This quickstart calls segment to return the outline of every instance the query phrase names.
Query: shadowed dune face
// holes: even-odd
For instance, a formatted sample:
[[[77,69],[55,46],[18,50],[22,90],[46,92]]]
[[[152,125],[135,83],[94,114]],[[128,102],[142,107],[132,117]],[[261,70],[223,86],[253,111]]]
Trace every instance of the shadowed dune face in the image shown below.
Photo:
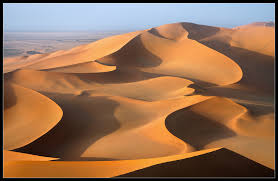
[[[188,33],[183,27],[181,23],[176,23],[174,24],[168,24],[157,27],[152,29],[147,32],[149,32],[153,34],[162,38],[166,38],[166,39],[178,41],[183,39],[187,38],[188,34]]]
[[[4,62],[5,65],[4,72],[8,72],[13,71],[17,69],[32,69],[39,70],[50,69],[70,65],[88,62],[92,61],[110,54],[118,50],[129,41],[142,32],[140,30],[135,32],[127,33],[125,34],[108,37],[86,45],[82,45],[65,51],[65,50],[58,51],[51,53],[31,55],[29,56],[23,56],[11,58],[6,58]]]
[[[228,29],[199,25],[188,23],[182,23],[183,27],[189,32],[188,38],[195,40],[199,42],[212,49],[213,49],[230,58],[234,61],[241,67],[243,74],[242,78],[239,83],[240,84],[256,88],[265,89],[262,91],[273,94],[274,86],[274,46],[274,28],[270,27],[250,25],[243,26],[237,27],[233,29]],[[268,50],[271,52],[264,52]]]
[[[205,150],[189,153],[164,157],[143,159],[129,160],[98,161],[53,161],[49,162],[43,161],[22,161],[18,162],[10,161],[4,163],[4,173],[5,177],[26,177],[30,178],[39,177],[67,177],[65,178],[74,177],[88,177],[92,178],[93,177],[101,178],[113,177],[136,170],[148,167],[149,166],[161,163],[187,158],[198,156],[202,154],[215,151],[221,148],[214,148],[212,149]]]
[[[117,105],[116,103],[104,97],[88,97],[68,95],[43,93],[57,102],[56,103],[60,105],[64,113],[62,120],[52,129],[47,133],[35,141],[23,147],[16,149],[15,151],[39,155],[51,157],[57,157],[65,160],[70,159],[78,159],[87,148],[89,146],[102,137],[111,133],[118,129],[120,125],[114,116],[113,113]]]
[[[30,144],[18,149],[14,150],[15,151],[51,157],[58,157],[64,160],[80,160],[80,156],[85,157],[120,159],[133,159],[172,155],[172,154],[191,151],[187,145],[169,133],[163,124],[165,115],[174,110],[196,102],[201,101],[207,97],[195,96],[182,99],[160,101],[156,102],[147,102],[119,97],[111,97],[108,102],[105,97],[96,95],[88,96],[78,96],[43,93],[57,102],[64,111],[64,115],[60,123],[43,136]],[[145,146],[137,148],[138,142]],[[113,102],[119,104],[114,107]],[[157,134],[153,135],[154,130]]]
[[[230,127],[229,122],[245,111],[241,108],[235,104],[225,99],[221,98],[215,97],[189,107],[177,111],[171,114],[166,118],[165,123],[168,130],[173,134],[184,141],[188,143],[198,150],[203,149],[205,145],[206,145],[213,141],[236,136],[238,134]]]
[[[263,113],[266,109],[256,106],[256,109],[248,107],[251,110],[258,110],[262,115],[255,115],[244,107],[226,98],[215,97],[177,111],[169,115],[166,119],[165,123],[168,130],[177,137],[188,143],[198,150],[198,149],[211,148],[216,147],[221,145],[247,157],[248,158],[254,160],[259,163],[271,168],[274,168],[274,159],[273,155],[274,143],[273,141],[274,137],[274,119],[272,113]],[[265,148],[269,151],[267,152],[262,148]],[[262,145],[262,147],[258,147],[258,145]]]
[[[217,34],[201,39],[195,39],[199,42],[225,55],[233,60],[241,67],[243,74],[242,79],[237,83],[244,86],[248,86],[252,88],[258,89],[258,91],[264,92],[273,95],[274,85],[274,53],[267,53],[263,52],[264,48],[261,48],[265,41],[269,42],[270,48],[265,48],[267,50],[274,49],[274,34],[267,31],[274,31],[274,28],[272,26],[272,30],[266,30],[264,26],[255,27],[253,31],[254,27],[247,25],[247,27],[243,27],[243,29],[247,29],[254,32],[249,36],[245,36],[245,33],[239,36],[237,32],[237,28],[231,29],[232,30],[222,29]],[[249,48],[243,44],[245,43],[252,44],[253,48]],[[237,44],[234,43],[235,35],[237,38]],[[260,43],[258,42],[263,41]]]
[[[179,41],[175,41],[157,36],[149,32],[143,32],[124,46],[118,51],[113,54],[98,60],[103,63],[115,65],[120,69],[134,69],[135,67],[140,70],[146,72],[185,78],[191,80],[198,80],[213,84],[228,84],[240,81],[242,74],[240,67],[229,58],[193,40],[186,38],[186,33],[184,39]],[[221,69],[224,71],[217,71]]]
[[[230,45],[220,42],[216,40],[210,40],[208,41],[200,41],[205,45],[220,52],[220,53],[224,54],[234,60],[241,68],[243,72],[242,79],[237,83],[255,88],[259,88],[259,91],[265,92],[273,94],[274,88],[274,57],[273,57],[244,49],[230,46]]]
[[[151,52],[146,49],[142,41],[143,41],[141,35],[138,35],[129,42],[118,51],[112,54],[102,58],[98,59],[98,61],[107,64],[113,64],[120,68],[127,67],[154,67],[159,65],[162,61],[159,57],[155,55]]]
[[[13,86],[9,83],[11,82],[6,81],[4,84],[4,93],[6,89],[6,95],[4,101],[4,110],[8,109],[16,105],[17,101],[17,97],[15,96],[15,92]]]
[[[193,146],[196,150],[200,150],[204,148],[204,146],[213,141],[221,139],[235,136],[237,134],[231,130],[224,125],[213,120],[211,120],[203,116],[198,114],[191,111],[186,111],[187,108],[180,110],[173,113],[166,118],[166,126],[169,131],[176,136],[181,139]]]
[[[194,157],[181,160],[164,163],[159,164],[149,167],[132,172],[118,176],[118,178],[131,177],[274,177],[274,170],[270,169],[236,153],[226,149],[221,149],[213,152],[207,153],[197,157]]]
[[[220,28],[211,26],[201,25],[196,24],[192,23],[181,23],[182,27],[189,33],[188,36],[189,39],[192,39],[197,41],[207,37],[215,35],[216,33],[220,31]]]

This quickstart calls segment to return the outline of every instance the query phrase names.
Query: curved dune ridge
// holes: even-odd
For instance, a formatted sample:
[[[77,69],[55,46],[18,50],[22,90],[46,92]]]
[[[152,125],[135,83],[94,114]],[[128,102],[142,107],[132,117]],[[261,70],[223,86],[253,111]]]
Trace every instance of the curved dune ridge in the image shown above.
[[[35,91],[17,85],[12,83],[5,82],[4,87],[4,149],[10,150],[26,145],[30,143],[38,138],[43,135],[56,125],[60,120],[63,113],[61,109],[58,105],[48,98]]]
[[[34,155],[22,153],[6,150],[3,150],[3,158],[4,162],[17,161],[44,161],[57,160],[58,158],[45,157],[41,156]]]
[[[4,162],[4,168],[6,177],[69,177],[113,177],[117,176],[140,169],[142,169],[156,164],[163,163],[176,160],[189,158],[197,156],[203,154],[215,151],[221,148],[214,148],[212,149],[204,150],[195,152],[178,155],[157,158],[139,159],[134,160],[96,161],[54,161],[50,162],[42,161],[34,161],[32,162],[28,161],[24,161],[18,162],[10,161]]]
[[[144,32],[139,35],[129,42],[118,51],[98,60],[101,62],[115,65],[120,69],[125,69],[136,68],[145,72],[147,72],[186,78],[192,80],[205,82],[218,85],[224,85],[234,83],[240,80],[242,76],[241,68],[232,60],[225,56],[193,40],[187,38],[188,31],[187,33],[185,29],[182,33],[183,39],[179,41],[173,41],[170,39],[161,37],[149,32]],[[181,28],[179,23],[174,26],[166,27],[172,30],[177,26]],[[221,69],[223,71],[217,71]],[[173,37],[178,35],[173,35]]]
[[[95,61],[91,62],[88,62],[71,65],[51,69],[47,69],[47,71],[56,72],[73,73],[90,73],[107,72],[112,71],[116,69],[116,66],[110,66],[104,65]]]
[[[26,57],[22,56],[13,58],[6,58],[4,62],[4,72],[8,72],[23,68],[26,69],[33,69],[38,70],[49,69],[71,65],[81,63],[89,62],[97,59],[109,54],[113,53],[119,49],[130,40],[143,31],[136,31],[138,32],[133,32],[121,35],[113,36],[96,41],[86,45],[82,45],[68,50],[64,50],[58,51],[51,53],[32,55]]]
[[[84,177],[177,176],[213,176],[273,176],[274,162],[274,133],[274,27],[267,23],[256,23],[230,29],[183,22],[164,25],[144,30],[113,36],[71,49],[51,53],[4,59],[4,177]],[[241,165],[240,169],[232,170],[230,165]],[[200,170],[196,172],[196,165],[201,165]]]
[[[170,114],[166,119],[166,126],[169,130],[172,133],[197,149],[212,148],[216,146],[225,145],[225,147],[237,152],[261,164],[274,169],[274,131],[274,122],[266,118],[259,120],[249,115],[246,108],[226,98],[215,97]],[[255,148],[259,145],[264,147]],[[263,149],[269,148],[267,152]],[[202,134],[203,131],[207,134]],[[253,148],[251,152],[250,148]]]

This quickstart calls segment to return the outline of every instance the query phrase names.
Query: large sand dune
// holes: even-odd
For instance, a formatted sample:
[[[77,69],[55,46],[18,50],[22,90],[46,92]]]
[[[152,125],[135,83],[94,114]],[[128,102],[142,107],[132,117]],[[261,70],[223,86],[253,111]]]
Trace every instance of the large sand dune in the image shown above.
[[[170,39],[157,36],[149,32],[143,32],[128,43],[118,51],[106,57],[99,59],[100,62],[113,64],[120,68],[125,69],[135,68],[147,72],[180,77],[192,80],[205,82],[207,83],[219,85],[231,84],[240,80],[242,76],[242,72],[239,66],[233,61],[227,57],[193,40],[187,38],[188,33],[184,30],[182,35],[183,39],[179,41],[174,41]],[[175,29],[177,26],[170,26],[171,29]],[[223,71],[218,71],[220,69]]]
[[[136,176],[140,177],[157,176],[191,176],[195,177],[206,176],[273,176],[274,162],[274,122],[274,26],[269,26],[269,23],[255,23],[230,29],[187,23],[174,23],[139,31],[113,36],[71,49],[44,54],[4,58],[4,177],[97,177]]]

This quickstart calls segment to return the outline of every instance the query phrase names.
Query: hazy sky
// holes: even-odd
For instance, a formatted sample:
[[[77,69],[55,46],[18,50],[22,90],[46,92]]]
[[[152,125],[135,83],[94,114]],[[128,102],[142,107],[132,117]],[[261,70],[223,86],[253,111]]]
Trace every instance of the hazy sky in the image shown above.
[[[68,31],[79,30],[83,31],[92,30],[134,30],[145,29],[165,24],[177,22],[191,22],[200,24],[224,27],[232,27],[259,21],[274,21],[275,15],[275,3],[225,3],[221,4],[203,3],[129,3],[45,3],[3,3],[4,19],[4,31]]]

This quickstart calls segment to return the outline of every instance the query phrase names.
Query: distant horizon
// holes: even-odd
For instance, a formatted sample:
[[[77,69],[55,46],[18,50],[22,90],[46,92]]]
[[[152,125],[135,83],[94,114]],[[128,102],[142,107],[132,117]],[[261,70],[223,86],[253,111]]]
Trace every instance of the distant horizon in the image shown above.
[[[187,22],[211,26],[230,28],[256,22],[275,22],[275,3],[148,3],[72,3],[3,3],[3,32],[73,32],[80,31],[84,32],[115,31],[129,31],[142,30],[166,24],[181,22]]]
[[[98,32],[102,31],[107,32],[126,32],[139,30],[141,29],[114,29],[116,30],[110,29],[104,29],[102,30],[7,30],[5,31],[4,29],[4,32],[16,32],[20,33],[21,32],[25,32],[32,33],[30,32],[38,33],[42,33],[44,32],[49,33],[54,32],[52,33],[61,32]],[[262,22],[267,23],[274,23],[275,26],[275,21],[262,21],[260,22],[253,22],[247,24],[243,24],[231,27],[226,27],[222,26],[222,27],[227,28],[234,28],[234,27],[246,25],[256,23],[260,23]],[[182,23],[180,22],[173,22],[176,23]],[[186,22],[189,23],[194,23],[192,22]],[[202,25],[207,25],[205,24],[199,24]],[[155,27],[162,26],[160,25],[159,25]],[[206,26],[210,26],[212,25],[208,25]],[[171,24],[173,23],[168,23]],[[197,24],[196,22],[195,24]],[[220,27],[219,25],[218,27]],[[147,27],[146,29],[148,29]]]

